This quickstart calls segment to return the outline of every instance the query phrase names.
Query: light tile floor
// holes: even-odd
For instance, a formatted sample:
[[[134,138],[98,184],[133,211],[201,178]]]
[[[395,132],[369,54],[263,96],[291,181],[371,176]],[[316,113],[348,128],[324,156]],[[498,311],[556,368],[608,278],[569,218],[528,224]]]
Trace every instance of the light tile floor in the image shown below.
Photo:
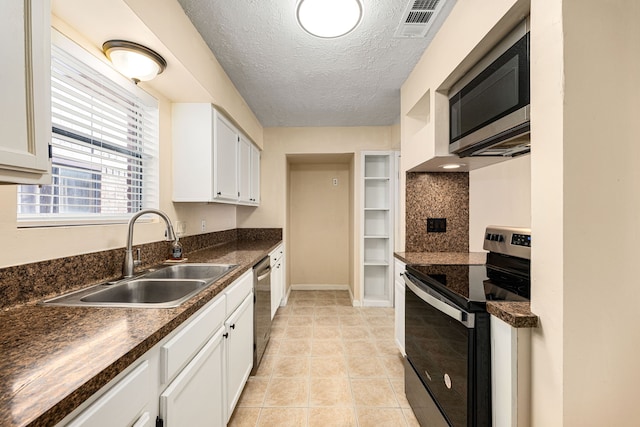
[[[234,427],[255,426],[301,427],[306,426],[338,426],[378,427],[419,426],[404,394],[402,359],[394,340],[394,309],[384,308],[353,308],[347,291],[292,291],[286,307],[280,307],[273,323],[270,341],[256,376],[250,377],[229,424]]]

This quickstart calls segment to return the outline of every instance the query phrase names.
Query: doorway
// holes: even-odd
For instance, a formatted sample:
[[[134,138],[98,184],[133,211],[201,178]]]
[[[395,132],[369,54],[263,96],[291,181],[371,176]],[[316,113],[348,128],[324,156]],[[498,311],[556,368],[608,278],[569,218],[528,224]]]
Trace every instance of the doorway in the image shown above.
[[[288,218],[287,249],[289,256],[289,281],[291,289],[312,290],[349,290],[353,297],[354,271],[354,239],[353,235],[354,219],[354,153],[344,154],[308,154],[287,156],[288,181]]]

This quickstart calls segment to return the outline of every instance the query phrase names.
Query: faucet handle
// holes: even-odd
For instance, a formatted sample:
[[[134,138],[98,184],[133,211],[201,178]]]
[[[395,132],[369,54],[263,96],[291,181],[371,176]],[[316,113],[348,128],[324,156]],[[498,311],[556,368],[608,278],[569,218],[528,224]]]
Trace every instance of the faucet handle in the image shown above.
[[[138,266],[142,264],[141,255],[141,248],[137,248],[136,251],[136,258],[134,261],[134,266]]]

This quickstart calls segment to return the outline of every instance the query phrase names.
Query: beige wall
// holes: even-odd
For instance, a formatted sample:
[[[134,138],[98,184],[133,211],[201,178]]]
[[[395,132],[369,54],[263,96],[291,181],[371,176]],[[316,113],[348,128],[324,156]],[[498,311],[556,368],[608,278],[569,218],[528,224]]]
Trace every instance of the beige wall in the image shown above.
[[[489,225],[502,225],[526,227],[530,227],[531,223],[531,156],[524,156],[469,172],[469,250],[473,252],[482,251],[484,230]]]
[[[350,201],[353,196],[350,185],[350,163],[315,164],[301,163],[290,165],[289,182],[289,208],[290,224],[288,245],[290,266],[290,284],[295,285],[347,285],[351,283],[350,268],[352,232],[350,228]],[[337,185],[333,185],[333,179],[338,179]]]
[[[360,221],[359,211],[360,203],[358,177],[361,176],[361,161],[360,156],[362,151],[390,150],[396,148],[399,142],[398,137],[397,127],[352,127],[322,128],[264,128],[264,149],[261,160],[261,204],[258,209],[238,207],[237,222],[238,227],[285,227],[283,240],[288,241],[287,188],[287,155],[298,154],[318,154],[355,153],[353,169],[354,184],[352,240],[354,242],[353,257],[350,261],[353,268],[352,276],[353,294],[359,299],[360,287],[359,263],[360,255],[359,239]]]
[[[160,186],[159,208],[167,212],[174,223],[178,220],[186,222],[186,235],[199,234],[202,219],[206,221],[206,232],[236,228],[236,207],[222,204],[172,204],[171,199],[172,190],[171,141],[171,101],[211,102],[222,106],[257,143],[262,144],[262,128],[182,11],[176,0],[163,0],[154,2],[114,0],[107,3],[96,0],[53,0],[53,26],[80,44],[92,54],[103,58],[100,49],[102,42],[112,38],[130,39],[147,44],[161,53],[169,63],[167,70],[155,80],[139,85],[160,101]],[[117,248],[125,246],[126,224],[91,226],[17,229],[16,216],[17,187],[13,185],[0,186],[0,234],[4,243],[10,247],[0,261],[0,268],[44,260]],[[136,224],[134,242],[141,243],[162,240],[164,231],[163,223],[156,222]]]
[[[640,173],[636,161],[640,156],[636,123],[640,114],[638,78],[640,74],[640,28],[637,24],[640,14],[640,3],[620,0],[608,2],[604,9],[599,2],[567,0],[550,8],[549,1],[532,1],[532,21],[538,25],[532,29],[532,45],[537,59],[532,65],[532,129],[536,138],[532,160],[532,222],[535,232],[532,297],[532,309],[541,316],[542,327],[534,336],[533,356],[534,382],[533,408],[535,425],[599,426],[637,424],[637,385],[640,381],[640,370],[637,363],[640,344],[635,303],[638,298],[638,253],[640,197]]]

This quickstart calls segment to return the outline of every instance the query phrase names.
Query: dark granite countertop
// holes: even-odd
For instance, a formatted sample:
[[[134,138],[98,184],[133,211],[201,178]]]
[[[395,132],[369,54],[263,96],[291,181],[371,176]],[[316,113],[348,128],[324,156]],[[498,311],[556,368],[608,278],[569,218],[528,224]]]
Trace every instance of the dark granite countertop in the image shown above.
[[[40,306],[33,303],[22,305],[0,313],[0,426],[45,425],[49,426],[58,422],[176,328],[279,244],[280,240],[269,239],[254,241],[236,241],[186,254],[189,262],[227,263],[240,265],[204,291],[177,308],[169,309],[97,308]]]
[[[491,301],[487,303],[487,311],[492,315],[500,319],[514,328],[533,328],[538,326],[538,317],[530,311],[530,302],[505,302]]]
[[[482,252],[472,252],[468,253],[462,252],[396,252],[394,257],[408,264],[456,264],[479,265],[484,264],[486,260],[486,253]],[[495,316],[515,328],[522,328],[537,327],[538,323],[538,317],[530,311],[530,302],[503,302],[491,301],[487,303],[487,310],[490,314]]]

